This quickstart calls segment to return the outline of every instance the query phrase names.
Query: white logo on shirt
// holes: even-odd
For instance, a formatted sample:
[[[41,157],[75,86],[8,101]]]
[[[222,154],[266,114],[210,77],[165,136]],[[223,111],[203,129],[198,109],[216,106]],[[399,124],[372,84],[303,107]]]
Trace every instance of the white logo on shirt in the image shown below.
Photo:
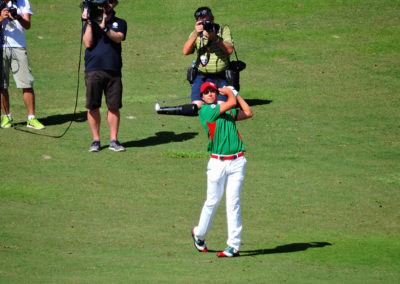
[[[118,23],[116,22],[115,21],[112,25],[112,27],[116,29],[117,27],[118,29]]]

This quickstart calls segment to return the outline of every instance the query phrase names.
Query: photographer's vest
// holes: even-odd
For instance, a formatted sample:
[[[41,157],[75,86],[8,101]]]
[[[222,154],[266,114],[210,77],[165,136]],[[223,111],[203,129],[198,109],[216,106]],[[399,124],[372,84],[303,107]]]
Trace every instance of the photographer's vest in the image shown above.
[[[202,34],[196,38],[195,45],[195,49],[197,50],[198,58],[197,56],[196,66],[200,72],[213,74],[223,72],[228,68],[230,55],[227,54],[221,50],[216,42],[210,41],[204,36]],[[233,45],[233,43],[229,26],[219,26],[218,24],[217,34],[223,41],[229,43]],[[204,67],[200,62],[200,58],[202,55],[207,57],[208,62]]]

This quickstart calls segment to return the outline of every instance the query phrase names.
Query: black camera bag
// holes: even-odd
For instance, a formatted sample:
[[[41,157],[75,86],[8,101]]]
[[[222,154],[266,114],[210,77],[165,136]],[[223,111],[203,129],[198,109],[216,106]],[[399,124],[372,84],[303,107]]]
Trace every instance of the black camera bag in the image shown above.
[[[189,84],[193,84],[194,81],[197,76],[198,70],[198,68],[194,66],[192,66],[187,69],[187,80],[191,83]]]
[[[233,86],[238,92],[240,89],[240,82],[239,84],[240,78],[240,73],[231,69],[226,69],[228,70],[225,70],[226,81],[228,86]]]
[[[225,73],[227,83],[229,86],[233,86],[238,92],[240,89],[240,72],[246,68],[246,63],[238,59],[238,57],[235,46],[233,45],[236,60],[232,61],[229,62],[229,66]],[[223,33],[223,28],[222,31]]]
[[[234,61],[230,61],[229,66],[229,67],[225,72],[226,80],[228,85],[232,86],[238,91],[240,91],[240,72],[246,68],[246,63],[238,59],[238,57],[235,49],[234,49],[236,60]]]
[[[246,68],[246,63],[240,60],[235,60],[237,61],[231,61],[229,64],[229,69],[234,70],[232,71],[240,72]]]

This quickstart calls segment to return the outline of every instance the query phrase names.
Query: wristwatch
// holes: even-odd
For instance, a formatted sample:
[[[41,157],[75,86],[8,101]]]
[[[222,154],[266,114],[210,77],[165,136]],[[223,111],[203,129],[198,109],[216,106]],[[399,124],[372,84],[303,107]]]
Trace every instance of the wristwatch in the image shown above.
[[[106,33],[110,30],[108,29],[110,28],[106,27],[102,30]]]

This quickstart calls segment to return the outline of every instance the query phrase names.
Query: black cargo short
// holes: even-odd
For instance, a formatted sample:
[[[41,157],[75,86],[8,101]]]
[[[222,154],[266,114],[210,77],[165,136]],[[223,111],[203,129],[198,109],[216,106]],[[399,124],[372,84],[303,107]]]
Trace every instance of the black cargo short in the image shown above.
[[[108,109],[120,109],[122,106],[122,89],[123,91],[121,76],[120,72],[100,70],[98,71],[90,71],[85,73],[86,95],[86,108],[92,110],[97,109],[101,107],[102,99],[102,95],[104,91],[106,104]]]

